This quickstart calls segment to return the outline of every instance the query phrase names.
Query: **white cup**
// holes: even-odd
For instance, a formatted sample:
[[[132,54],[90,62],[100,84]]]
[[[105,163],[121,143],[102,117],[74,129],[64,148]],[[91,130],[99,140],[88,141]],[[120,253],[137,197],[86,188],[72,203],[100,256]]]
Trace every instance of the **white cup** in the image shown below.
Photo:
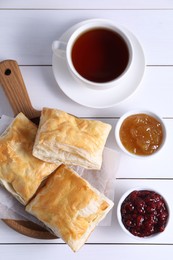
[[[98,19],[92,19],[94,20],[89,20],[74,31],[70,37],[67,42],[62,42],[57,40],[53,42],[52,47],[53,52],[57,57],[58,58],[62,58],[66,60],[69,71],[71,72],[74,77],[78,82],[83,83],[88,87],[90,88],[99,90],[104,89],[108,89],[119,85],[121,81],[125,79],[127,76],[129,72],[132,65],[133,55],[133,49],[131,41],[124,30],[117,27],[110,21],[106,20]],[[89,79],[83,76],[78,72],[73,63],[72,57],[72,53],[73,47],[75,43],[81,36],[82,35],[89,32],[95,29],[103,29],[108,30],[114,32],[117,36],[117,33],[124,43],[123,44],[127,50],[128,52],[128,58],[127,63],[120,75],[116,76],[112,79],[104,82],[97,82]]]

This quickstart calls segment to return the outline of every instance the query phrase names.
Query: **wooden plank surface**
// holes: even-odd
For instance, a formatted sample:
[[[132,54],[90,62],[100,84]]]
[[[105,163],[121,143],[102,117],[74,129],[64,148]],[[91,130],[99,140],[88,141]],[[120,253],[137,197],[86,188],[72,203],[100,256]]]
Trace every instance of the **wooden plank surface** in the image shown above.
[[[18,61],[19,65],[52,65],[52,52],[51,47],[53,40],[57,39],[71,26],[83,20],[94,18],[103,18],[110,19],[115,22],[115,23],[125,27],[137,37],[143,47],[147,65],[173,65],[173,53],[172,49],[173,43],[173,34],[171,33],[173,30],[173,10],[94,10],[0,10],[0,30],[1,34],[0,41],[0,59],[2,60],[10,58]]]
[[[70,1],[44,0],[10,0],[0,0],[0,60],[13,59],[17,60],[21,66],[22,73],[33,105],[36,109],[40,109],[44,106],[56,107],[83,117],[101,118],[101,120],[110,122],[114,128],[117,118],[130,109],[139,108],[147,108],[156,112],[165,118],[169,136],[169,141],[165,147],[165,152],[159,159],[145,162],[135,161],[123,155],[120,163],[115,186],[115,206],[113,210],[113,221],[111,227],[99,227],[93,232],[86,245],[75,255],[61,239],[49,240],[36,239],[25,236],[13,230],[0,220],[0,257],[5,260],[40,259],[47,260],[48,258],[55,259],[64,257],[68,260],[79,259],[104,259],[109,256],[109,259],[153,259],[161,260],[169,257],[173,252],[173,238],[172,234],[173,224],[172,216],[169,228],[164,235],[151,242],[142,244],[130,238],[121,231],[116,218],[116,207],[121,194],[129,188],[146,185],[159,190],[169,199],[172,213],[173,208],[172,201],[172,183],[173,179],[172,158],[172,143],[173,115],[172,102],[173,90],[172,86],[173,78],[173,33],[173,1],[167,0],[138,0],[117,0],[97,1],[85,0],[81,1],[75,0]],[[133,32],[142,44],[145,54],[147,65],[143,80],[137,93],[131,98],[112,108],[102,109],[92,109],[80,105],[71,100],[59,89],[52,72],[52,56],[51,45],[53,40],[58,38],[72,25],[86,18],[109,18]],[[11,108],[0,87],[0,114],[13,115]],[[106,144],[110,147],[115,148],[114,135],[113,130]]]
[[[116,211],[118,202],[123,193],[129,189],[133,188],[142,187],[140,188],[146,187],[150,189],[153,189],[162,194],[166,199],[170,209],[170,215],[173,210],[172,192],[173,180],[144,180],[136,179],[132,180],[128,179],[124,180],[117,179],[115,182],[115,196],[114,201],[115,205],[112,212],[112,222],[111,226],[97,227],[92,233],[87,242],[93,244],[98,243],[105,244],[109,244],[113,243],[118,244],[139,244],[137,245],[144,244],[169,244],[173,245],[173,238],[172,234],[173,224],[173,218],[170,218],[168,225],[164,232],[159,236],[153,238],[147,239],[141,239],[133,238],[124,232],[120,227],[117,220]],[[9,230],[11,229],[3,223],[3,225],[0,224],[0,243],[4,244],[9,243],[25,243],[29,243],[33,242],[38,244],[41,243],[52,243],[57,244],[64,242],[60,239],[46,240],[29,238],[20,234],[13,230]]]
[[[51,66],[22,66],[20,67],[31,101],[31,102],[35,109],[41,110],[40,109],[45,106],[59,108],[71,113],[75,114],[76,116],[89,117],[118,117],[129,110],[137,108],[142,108],[157,112],[160,116],[165,117],[173,117],[172,101],[172,97],[171,93],[173,90],[172,86],[173,78],[173,67],[147,66],[145,72],[144,77],[142,81],[138,91],[132,97],[125,101],[111,108],[101,109],[91,109],[87,107],[80,105],[73,101],[62,92],[54,78]],[[13,115],[11,108],[3,92],[2,88],[0,88],[0,116],[3,114],[9,115]]]
[[[139,0],[141,1],[135,0],[101,0],[103,1],[98,0],[92,1],[94,0],[82,0],[84,1],[76,0],[71,1],[67,0],[62,1],[60,0],[36,0],[38,1],[30,0],[11,0],[5,1],[7,0],[1,0],[0,4],[0,8],[7,8],[11,9],[12,8],[30,8],[34,9],[38,8],[45,9],[52,9],[50,8],[59,9],[134,9],[132,8],[139,9],[148,9],[173,8],[173,2],[169,0]]]
[[[101,245],[103,246],[97,245],[87,245],[80,250],[79,252],[74,254],[66,245],[27,245],[16,245],[0,246],[0,250],[2,259],[10,260],[8,251],[10,251],[14,259],[23,259],[28,260],[32,259],[35,260],[40,259],[44,260],[51,259],[55,260],[55,259],[64,257],[67,260],[71,260],[92,259],[90,260],[98,259],[103,260],[109,257],[109,259],[125,259],[134,260],[134,251],[135,253],[135,259],[155,259],[157,254],[157,260],[164,260],[166,256],[171,256],[173,253],[173,247],[165,245],[152,245],[148,246],[144,245],[134,245],[133,247],[129,245]]]

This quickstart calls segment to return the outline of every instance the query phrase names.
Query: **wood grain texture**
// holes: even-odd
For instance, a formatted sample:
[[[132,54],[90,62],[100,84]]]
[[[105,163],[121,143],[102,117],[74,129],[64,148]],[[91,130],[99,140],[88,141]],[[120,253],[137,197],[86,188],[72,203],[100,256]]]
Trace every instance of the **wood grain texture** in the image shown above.
[[[17,62],[12,60],[6,60],[2,62],[0,62],[0,82],[9,101],[12,107],[15,117],[19,112],[23,112],[28,118],[34,118],[39,116],[40,112],[34,109],[31,104],[25,85],[19,68]]]
[[[39,239],[57,239],[57,237],[52,234],[47,230],[34,223],[29,221],[19,220],[3,219],[3,222],[7,224],[10,228],[14,229],[15,231],[20,233],[26,236]]]

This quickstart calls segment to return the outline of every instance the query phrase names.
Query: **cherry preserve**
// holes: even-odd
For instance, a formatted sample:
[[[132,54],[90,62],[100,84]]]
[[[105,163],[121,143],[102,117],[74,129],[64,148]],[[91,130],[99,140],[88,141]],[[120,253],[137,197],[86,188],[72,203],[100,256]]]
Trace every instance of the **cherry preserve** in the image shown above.
[[[122,221],[125,227],[129,232],[135,236],[142,237],[147,237],[154,234],[158,233],[163,232],[166,226],[168,218],[168,209],[165,201],[161,195],[153,191],[145,190],[138,190],[140,191],[135,190],[129,194],[123,202],[121,206],[121,211]]]

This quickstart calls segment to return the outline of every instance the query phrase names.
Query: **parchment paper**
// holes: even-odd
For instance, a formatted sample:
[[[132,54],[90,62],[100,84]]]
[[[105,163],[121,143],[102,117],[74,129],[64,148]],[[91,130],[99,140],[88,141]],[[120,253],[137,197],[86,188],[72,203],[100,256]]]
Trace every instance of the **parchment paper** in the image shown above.
[[[77,166],[73,167],[81,177],[85,179],[93,186],[113,201],[114,201],[114,182],[116,178],[116,173],[119,165],[120,155],[115,151],[111,149],[105,147],[103,154],[103,161],[101,170],[98,171],[94,170],[87,170],[81,167]],[[26,212],[24,206],[13,197],[10,193],[0,186],[0,218],[3,219],[29,220],[41,225],[43,225],[37,219]],[[2,134],[12,121],[13,119],[4,115],[0,118],[0,135]],[[100,222],[99,226],[110,226],[111,224],[112,210],[105,218],[105,219]]]

